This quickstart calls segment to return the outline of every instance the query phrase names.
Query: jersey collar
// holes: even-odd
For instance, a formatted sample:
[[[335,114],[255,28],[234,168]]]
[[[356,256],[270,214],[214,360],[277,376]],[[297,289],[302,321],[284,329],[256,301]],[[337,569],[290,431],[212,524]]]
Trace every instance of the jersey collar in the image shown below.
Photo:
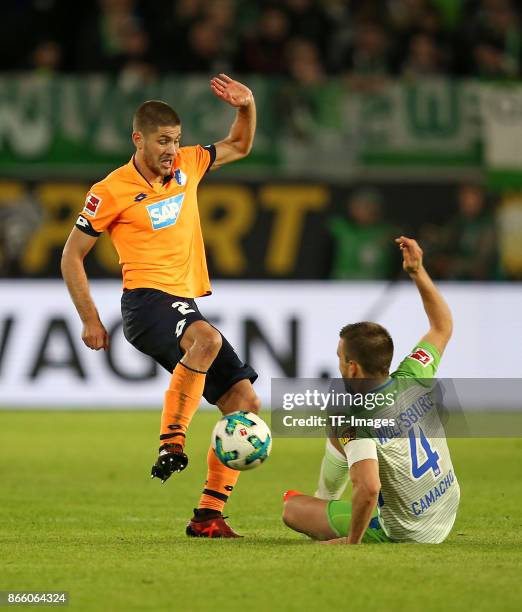
[[[370,391],[372,393],[378,392],[390,385],[393,381],[393,378],[389,377],[387,381],[375,388]]]
[[[140,182],[146,184],[150,188],[155,191],[160,187],[167,185],[173,178],[173,173],[165,177],[160,185],[160,183],[155,183],[153,184],[147,180],[137,167],[135,160],[135,156],[134,154],[128,164],[128,166],[136,177]]]

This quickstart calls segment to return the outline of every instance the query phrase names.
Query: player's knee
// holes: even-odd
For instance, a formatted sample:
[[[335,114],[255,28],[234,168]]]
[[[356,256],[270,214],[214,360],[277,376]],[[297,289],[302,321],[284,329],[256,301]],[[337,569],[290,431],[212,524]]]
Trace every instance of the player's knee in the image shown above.
[[[210,354],[217,356],[221,348],[222,344],[222,338],[221,334],[212,328],[204,337],[202,345],[204,350]]]
[[[192,350],[196,351],[201,355],[213,359],[217,356],[222,345],[222,338],[220,333],[209,325],[198,331],[192,349]]]

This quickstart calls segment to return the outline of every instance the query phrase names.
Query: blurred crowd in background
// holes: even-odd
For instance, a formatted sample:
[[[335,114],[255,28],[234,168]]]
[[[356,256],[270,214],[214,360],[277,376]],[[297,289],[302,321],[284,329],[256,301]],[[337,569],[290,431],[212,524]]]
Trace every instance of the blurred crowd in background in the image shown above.
[[[316,83],[331,75],[347,77],[364,86],[371,80],[395,76],[414,76],[446,74],[494,79],[514,78],[521,75],[522,35],[520,25],[520,3],[509,0],[97,0],[76,3],[68,0],[19,0],[3,4],[0,29],[4,49],[0,57],[0,70],[37,70],[49,72],[107,71],[116,74],[130,73],[144,79],[154,79],[158,74],[231,72],[288,77],[304,83]]]
[[[481,186],[471,183],[464,183],[457,190],[454,216],[443,224],[423,223],[414,231],[423,248],[426,263],[432,275],[439,280],[479,280],[509,279],[510,275],[500,268],[495,213],[495,209],[491,207]],[[337,279],[394,279],[400,274],[402,264],[393,241],[405,229],[389,221],[380,191],[374,189],[362,189],[354,193],[346,203],[346,214],[330,217],[329,228],[333,238],[333,257],[330,277]]]

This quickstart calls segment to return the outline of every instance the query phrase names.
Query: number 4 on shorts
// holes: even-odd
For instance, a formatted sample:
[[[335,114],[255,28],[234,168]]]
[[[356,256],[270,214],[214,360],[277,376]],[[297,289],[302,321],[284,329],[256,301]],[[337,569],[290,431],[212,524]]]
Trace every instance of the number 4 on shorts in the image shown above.
[[[422,429],[419,426],[419,438],[420,444],[426,456],[426,460],[420,466],[419,464],[417,443],[417,439],[413,426],[409,431],[409,437],[411,460],[411,468],[412,474],[415,479],[419,478],[431,469],[434,476],[438,476],[440,473],[440,469],[438,463],[440,458],[438,452],[432,448]]]

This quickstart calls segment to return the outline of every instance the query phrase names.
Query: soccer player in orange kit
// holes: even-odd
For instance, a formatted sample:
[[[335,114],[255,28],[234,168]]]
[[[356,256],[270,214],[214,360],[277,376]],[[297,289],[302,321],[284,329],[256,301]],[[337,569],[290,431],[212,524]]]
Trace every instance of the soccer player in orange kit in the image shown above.
[[[181,122],[176,112],[165,102],[152,100],[143,103],[134,114],[132,138],[136,151],[131,160],[94,185],[87,195],[84,207],[66,243],[62,258],[62,274],[83,325],[82,339],[89,348],[96,350],[108,348],[108,336],[91,296],[83,261],[101,233],[107,230],[119,255],[123,276],[122,314],[125,337],[136,348],[152,357],[173,375],[165,395],[161,420],[159,456],[152,469],[152,475],[164,481],[187,466],[188,458],[184,451],[186,432],[203,396],[226,414],[239,410],[258,412],[260,404],[252,386],[258,375],[249,365],[242,363],[227,340],[201,314],[194,299],[211,293],[197,203],[197,187],[206,172],[244,157],[250,152],[255,134],[256,110],[252,91],[242,84],[223,74],[211,79],[211,89],[217,97],[238,109],[227,138],[212,145],[180,147]],[[221,464],[210,447],[208,454],[208,473],[203,493],[186,530],[187,535],[202,537],[239,537],[224,520],[222,511],[240,473]]]

